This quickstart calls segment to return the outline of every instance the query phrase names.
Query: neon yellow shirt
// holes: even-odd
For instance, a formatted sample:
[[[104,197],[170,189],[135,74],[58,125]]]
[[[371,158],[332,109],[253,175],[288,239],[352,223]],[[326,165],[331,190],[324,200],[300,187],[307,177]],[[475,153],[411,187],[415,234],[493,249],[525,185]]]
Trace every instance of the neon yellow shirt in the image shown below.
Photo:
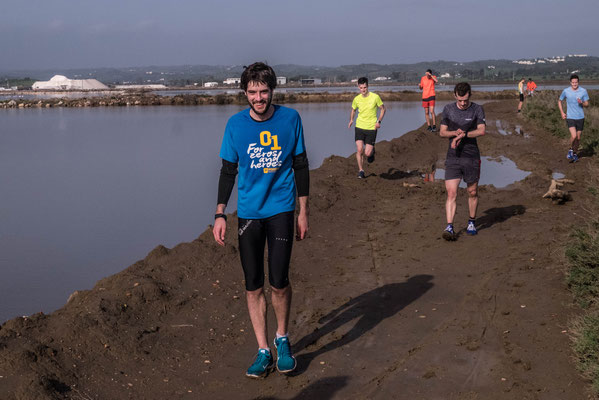
[[[365,97],[360,94],[353,99],[352,106],[354,110],[358,109],[358,115],[355,127],[366,130],[376,130],[377,114],[377,108],[383,105],[383,103],[379,95],[370,91],[367,97]]]

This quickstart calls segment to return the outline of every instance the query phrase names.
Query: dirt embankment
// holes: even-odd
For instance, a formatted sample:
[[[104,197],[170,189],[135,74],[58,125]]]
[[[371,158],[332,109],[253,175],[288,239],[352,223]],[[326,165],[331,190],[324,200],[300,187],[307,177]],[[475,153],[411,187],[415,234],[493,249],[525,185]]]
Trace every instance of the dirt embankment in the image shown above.
[[[247,314],[236,244],[236,218],[230,217],[226,248],[217,247],[208,230],[193,241],[169,249],[159,246],[145,258],[120,273],[98,282],[92,290],[76,293],[64,307],[52,314],[13,319],[0,327],[0,399],[252,399],[586,399],[585,383],[574,368],[566,325],[574,310],[563,280],[563,244],[572,225],[584,221],[586,164],[597,161],[584,157],[577,165],[565,162],[565,143],[527,125],[515,111],[516,101],[486,104],[488,134],[479,140],[483,156],[507,156],[532,174],[521,182],[501,190],[488,186],[482,187],[478,223],[480,234],[471,238],[464,234],[467,216],[465,191],[459,193],[456,223],[460,237],[453,244],[443,241],[445,190],[442,182],[424,183],[415,171],[431,161],[443,160],[447,142],[422,129],[377,145],[377,162],[367,167],[367,180],[357,180],[354,158],[331,157],[312,173],[310,238],[295,245],[291,273],[294,295],[290,329],[299,366],[293,376],[272,375],[258,382],[243,375],[257,348]],[[570,188],[573,200],[559,207],[543,197],[555,169],[577,182]],[[525,134],[500,135],[494,122],[499,119],[509,126],[520,125]]]
[[[247,100],[243,93],[235,94],[218,94],[214,95],[200,94],[183,94],[171,96],[163,96],[150,92],[135,92],[131,93],[121,93],[98,97],[27,100],[12,100],[0,101],[0,108],[36,108],[69,107],[73,108],[88,107],[158,106],[163,105],[190,106],[204,105],[247,104]],[[275,92],[274,97],[274,102],[280,104],[309,103],[350,102],[356,95],[355,91],[349,91],[345,93],[310,93],[306,92],[294,93]],[[387,101],[421,101],[421,93],[413,91],[404,91],[400,92],[377,92]],[[509,99],[514,97],[514,91],[510,90],[496,92],[478,92],[478,98],[491,99]],[[438,100],[450,100],[454,98],[452,92],[438,92],[436,96]]]

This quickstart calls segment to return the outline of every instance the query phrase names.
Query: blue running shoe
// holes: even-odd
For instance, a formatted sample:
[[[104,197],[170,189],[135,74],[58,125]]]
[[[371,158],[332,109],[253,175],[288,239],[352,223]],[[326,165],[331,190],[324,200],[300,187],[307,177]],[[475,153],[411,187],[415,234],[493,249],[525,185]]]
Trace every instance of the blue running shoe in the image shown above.
[[[466,233],[470,235],[475,235],[477,234],[477,230],[474,223],[474,220],[469,220],[467,227]]]
[[[254,362],[248,369],[245,375],[252,378],[263,378],[267,376],[274,366],[274,361],[272,356],[269,350],[265,349],[259,349],[259,351]]]
[[[358,174],[358,178],[360,179],[364,179],[365,178],[365,174],[363,170],[360,170]]]
[[[574,163],[578,161],[579,160],[579,156],[578,158],[577,154],[573,154],[573,156],[571,160],[572,163]]]
[[[445,240],[450,241],[454,241],[456,240],[456,236],[452,224],[448,224],[443,233],[442,236]]]
[[[570,149],[567,154],[567,159],[569,160],[573,160],[574,158],[574,154],[572,149]]]
[[[276,366],[278,371],[282,373],[288,373],[293,371],[296,367],[297,363],[291,352],[290,342],[287,336],[284,336],[279,338],[275,338],[274,342],[277,352],[277,361]]]

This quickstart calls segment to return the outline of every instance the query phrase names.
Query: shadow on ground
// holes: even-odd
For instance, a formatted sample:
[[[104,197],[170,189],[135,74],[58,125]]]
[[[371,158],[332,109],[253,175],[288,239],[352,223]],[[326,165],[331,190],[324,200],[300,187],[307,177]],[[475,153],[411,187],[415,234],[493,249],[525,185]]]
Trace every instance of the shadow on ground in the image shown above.
[[[340,376],[336,377],[331,377],[320,379],[306,387],[294,397],[289,399],[290,400],[316,399],[321,400],[325,400],[332,399],[337,391],[338,391],[347,385],[349,378],[348,376]],[[272,397],[259,397],[254,400],[279,400],[278,398]]]
[[[492,227],[494,224],[503,222],[514,216],[521,215],[525,213],[527,207],[520,205],[511,205],[513,206],[491,208],[484,211],[482,216],[477,219],[476,223],[478,231],[480,231]]]
[[[382,173],[380,174],[381,178],[389,180],[397,180],[416,176],[420,177],[420,173],[418,171],[414,171],[408,172],[402,171],[395,168],[389,168],[388,172]]]
[[[292,375],[298,375],[306,371],[312,360],[320,355],[343,346],[355,340],[373,328],[385,319],[393,316],[433,287],[432,275],[417,275],[410,278],[405,282],[388,284],[372,290],[352,299],[323,317],[319,321],[323,326],[318,328],[298,341],[294,347],[298,364],[297,368]],[[358,320],[350,330],[340,338],[323,345],[312,352],[297,354],[316,343],[322,338],[356,319]]]

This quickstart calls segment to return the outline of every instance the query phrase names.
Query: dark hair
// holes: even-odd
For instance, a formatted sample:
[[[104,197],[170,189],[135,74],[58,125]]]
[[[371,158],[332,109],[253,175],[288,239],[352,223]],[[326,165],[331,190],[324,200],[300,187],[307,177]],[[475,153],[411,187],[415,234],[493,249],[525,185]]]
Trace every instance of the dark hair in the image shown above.
[[[431,69],[427,69],[426,72],[428,72],[432,74],[432,70]]]
[[[462,96],[467,95],[465,94],[471,95],[471,87],[469,83],[465,82],[459,82],[454,88],[454,94],[459,95],[457,96]]]
[[[271,90],[275,89],[277,82],[276,75],[274,71],[271,67],[266,64],[262,62],[256,62],[245,68],[241,76],[240,87],[244,92],[247,91],[248,86],[250,82],[254,82],[266,84]]]
[[[579,76],[576,74],[572,74],[570,77],[570,81],[573,81],[571,80],[575,79],[579,80]]]
[[[358,85],[360,85],[364,84],[368,85],[368,78],[366,77],[360,77],[358,80]]]
[[[529,78],[529,81],[532,81],[532,78]]]

